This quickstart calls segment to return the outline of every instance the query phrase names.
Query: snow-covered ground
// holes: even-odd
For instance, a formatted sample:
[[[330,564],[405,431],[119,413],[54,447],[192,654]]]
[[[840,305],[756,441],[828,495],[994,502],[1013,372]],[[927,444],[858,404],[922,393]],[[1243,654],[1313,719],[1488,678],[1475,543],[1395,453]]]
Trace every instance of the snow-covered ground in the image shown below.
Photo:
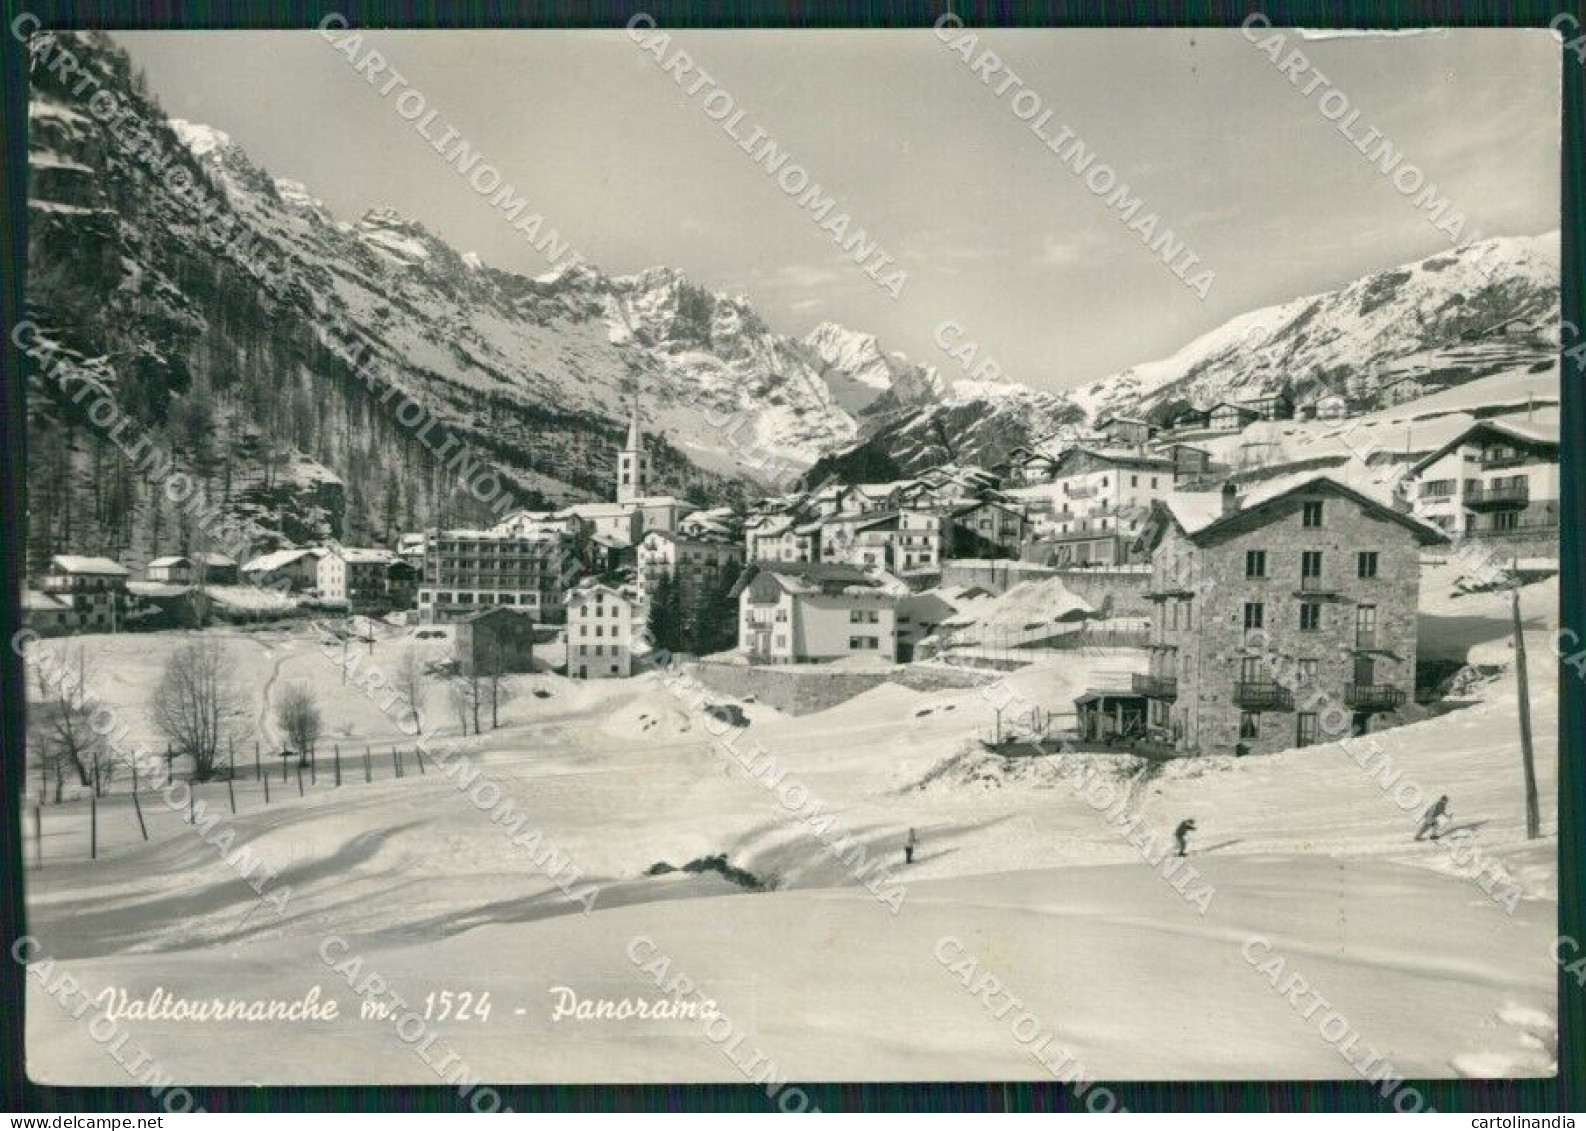
[[[474,763],[543,837],[540,849],[516,842],[439,772],[348,776],[343,788],[278,789],[267,808],[248,782],[223,827],[279,873],[270,890],[291,892],[284,908],[267,904],[177,815],[161,812],[145,845],[112,800],[100,818],[109,845],[97,863],[62,855],[27,875],[31,931],[87,990],[294,1000],[317,985],[341,1004],[338,1021],[206,1024],[122,1019],[133,1039],[182,1080],[225,1082],[433,1081],[391,1021],[361,1020],[355,992],[318,954],[332,935],[419,1008],[432,990],[490,992],[490,1020],[430,1024],[440,1044],[488,1081],[740,1080],[739,1071],[695,1022],[552,1019],[561,986],[585,1000],[662,996],[626,951],[637,935],[718,1003],[737,1031],[790,1079],[1038,1078],[1044,1071],[1009,1027],[1026,1011],[1097,1078],[1350,1076],[1350,1065],[1247,957],[1246,940],[1259,935],[1400,1075],[1535,1075],[1553,1072],[1557,694],[1550,638],[1558,591],[1552,582],[1524,590],[1545,839],[1526,843],[1505,596],[1448,597],[1435,569],[1422,622],[1428,640],[1464,646],[1495,673],[1473,689],[1470,705],[1380,735],[1403,779],[1450,797],[1455,832],[1443,843],[1415,842],[1415,821],[1341,747],[1325,745],[1263,758],[1146,763],[1116,754],[1005,761],[974,743],[993,716],[980,690],[922,693],[886,684],[831,710],[794,719],[754,702],[736,748],[763,748],[785,776],[781,795],[750,775],[700,713],[654,678],[578,684],[552,675],[519,676],[499,730],[461,741]],[[292,679],[318,686],[342,751],[406,741],[373,701],[345,693],[320,637],[299,629],[226,634],[268,736],[266,700]],[[1070,782],[1073,770],[1094,768],[1161,844],[1184,816],[1198,820],[1190,861],[1213,897],[1201,915]],[[30,978],[29,1073],[46,1082],[122,1082],[117,1063]],[[1135,666],[1135,653],[1045,654],[1007,678],[1013,690],[1061,719],[1083,688]],[[135,712],[173,635],[93,639],[115,698]],[[1000,1018],[939,955],[948,936],[1024,1005]],[[829,846],[847,837],[893,869],[893,912]],[[600,891],[588,916],[540,865],[549,844]],[[715,873],[646,875],[719,854],[771,890],[751,893]],[[396,630],[376,641],[372,660],[387,665],[406,647],[446,648]],[[833,823],[823,834],[784,801],[794,782]],[[1509,912],[1470,874],[1478,861],[1514,891]],[[910,827],[921,841],[914,865],[903,868],[900,849]],[[430,725],[456,734],[437,690]]]

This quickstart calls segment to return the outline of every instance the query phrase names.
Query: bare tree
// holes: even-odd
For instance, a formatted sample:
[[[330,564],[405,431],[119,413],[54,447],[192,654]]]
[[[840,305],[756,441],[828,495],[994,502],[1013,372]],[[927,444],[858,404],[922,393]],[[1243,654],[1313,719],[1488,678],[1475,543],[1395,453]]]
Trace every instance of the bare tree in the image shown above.
[[[317,741],[322,732],[322,715],[309,685],[305,681],[287,686],[276,706],[276,721],[291,747],[296,750],[301,758],[312,761],[317,747]]]
[[[428,678],[424,663],[416,650],[410,648],[402,654],[392,675],[392,686],[406,701],[412,713],[416,733],[422,733],[422,713],[428,689]]]
[[[105,735],[91,726],[96,707],[89,693],[91,671],[82,646],[70,651],[64,651],[55,662],[35,668],[40,700],[36,731],[40,743],[41,781],[53,769],[56,802],[60,804],[67,770],[74,770],[81,785],[92,787],[96,795],[103,795],[113,774],[112,759]]]
[[[476,674],[481,685],[479,693],[489,703],[492,729],[499,728],[499,708],[510,700],[511,692],[505,681],[508,666],[506,649],[497,641],[493,639],[481,645],[476,664]],[[476,714],[475,730],[477,734],[478,726]]]
[[[233,679],[233,665],[219,641],[199,639],[180,647],[170,656],[153,696],[151,711],[156,724],[179,750],[192,759],[194,778],[205,781],[214,775],[220,749],[241,712],[241,698]]]
[[[457,669],[449,678],[449,697],[459,720],[461,733],[466,736],[471,722],[474,734],[480,733],[480,711],[483,689],[478,668],[460,664]]]

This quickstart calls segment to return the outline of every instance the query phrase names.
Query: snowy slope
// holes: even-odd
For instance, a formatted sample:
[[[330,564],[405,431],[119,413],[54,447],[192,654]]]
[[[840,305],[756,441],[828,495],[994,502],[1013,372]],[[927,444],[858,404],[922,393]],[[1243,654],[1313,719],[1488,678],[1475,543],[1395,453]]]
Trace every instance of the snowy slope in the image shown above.
[[[486,1078],[501,1080],[735,1079],[735,1071],[696,1031],[550,1021],[551,986],[565,985],[588,997],[640,996],[646,987],[623,948],[643,934],[709,992],[793,1079],[1039,1078],[1042,1070],[933,955],[940,938],[957,937],[1100,1078],[1350,1076],[1348,1065],[1240,953],[1246,938],[1262,935],[1403,1075],[1545,1075],[1553,1065],[1557,693],[1542,664],[1558,598],[1553,582],[1524,591],[1545,840],[1524,842],[1505,598],[1448,596],[1449,574],[1433,569],[1422,633],[1430,643],[1456,640],[1497,674],[1473,686],[1473,704],[1380,735],[1397,768],[1431,795],[1450,794],[1457,839],[1437,844],[1413,840],[1416,811],[1403,812],[1345,752],[1329,744],[1263,758],[1183,760],[1149,776],[1128,756],[1092,756],[1161,843],[1185,814],[1199,820],[1192,861],[1216,893],[1204,917],[1178,896],[1064,779],[1058,759],[1001,760],[973,742],[993,721],[978,691],[916,692],[887,684],[829,711],[793,719],[748,703],[752,738],[875,856],[895,862],[906,829],[918,828],[923,845],[895,917],[762,785],[713,744],[701,717],[648,679],[594,686],[548,676],[518,677],[503,729],[466,742],[479,766],[602,891],[588,919],[438,773],[392,778],[388,751],[397,731],[372,703],[347,694],[329,704],[327,726],[350,762],[367,742],[376,750],[377,781],[283,791],[265,808],[253,782],[239,783],[238,840],[280,868],[293,899],[277,919],[173,813],[147,804],[153,840],[142,845],[122,799],[99,810],[106,855],[89,865],[76,809],[46,807],[48,866],[28,874],[29,927],[84,985],[289,997],[337,983],[314,953],[323,936],[337,933],[415,1002],[431,989],[490,989],[499,1011],[489,1026],[442,1025],[442,1038]],[[189,1077],[217,1080],[424,1080],[388,1030],[355,1020],[292,1028],[132,1024],[133,1037]],[[29,1071],[47,1081],[112,1081],[120,1069],[33,986]],[[1044,661],[1011,677],[1011,686],[1062,719],[1078,690],[1123,677],[1138,655],[1119,650]],[[260,694],[327,671],[314,638],[228,635]],[[645,874],[717,852],[775,888],[768,894],[733,894],[719,878]],[[1512,917],[1484,893],[1454,846],[1465,836],[1520,887]],[[129,657],[107,698],[137,704],[149,684]],[[371,660],[386,666],[410,643],[396,635],[379,639]]]
[[[1547,362],[1558,338],[1559,233],[1491,239],[1366,276],[1336,291],[1306,296],[1243,314],[1187,344],[1171,356],[1125,369],[1074,391],[1073,398],[1095,418],[1116,412],[1139,414],[1169,400],[1185,400],[1203,408],[1224,399],[1242,399],[1273,393],[1291,384],[1300,396],[1323,385],[1340,393],[1367,392],[1374,382],[1405,372],[1443,371],[1461,381]],[[1484,330],[1509,317],[1527,318],[1542,331],[1517,341],[1470,343],[1462,339],[1464,332]]]

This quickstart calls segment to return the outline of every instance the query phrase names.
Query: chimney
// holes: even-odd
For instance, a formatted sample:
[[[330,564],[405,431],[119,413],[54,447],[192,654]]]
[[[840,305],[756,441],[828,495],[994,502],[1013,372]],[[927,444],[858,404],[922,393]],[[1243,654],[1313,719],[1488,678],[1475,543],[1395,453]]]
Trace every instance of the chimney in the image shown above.
[[[1221,514],[1225,517],[1237,513],[1240,508],[1240,502],[1238,496],[1238,490],[1235,484],[1231,482],[1225,482],[1221,488],[1222,503]]]

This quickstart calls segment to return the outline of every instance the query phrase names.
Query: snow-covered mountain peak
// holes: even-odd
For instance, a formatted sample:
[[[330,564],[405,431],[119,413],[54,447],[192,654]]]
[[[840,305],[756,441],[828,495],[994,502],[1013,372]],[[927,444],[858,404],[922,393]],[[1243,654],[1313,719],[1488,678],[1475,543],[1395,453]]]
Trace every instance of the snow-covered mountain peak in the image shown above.
[[[178,118],[170,118],[169,124],[181,142],[197,157],[202,158],[214,152],[231,148],[232,140],[229,134],[214,127]]]
[[[1455,382],[1545,362],[1549,340],[1556,341],[1559,295],[1559,232],[1530,236],[1497,237],[1448,250],[1363,277],[1333,291],[1303,296],[1242,314],[1203,334],[1165,358],[1136,365],[1077,389],[1071,396],[1094,418],[1117,412],[1140,414],[1181,401],[1203,409],[1218,400],[1252,398],[1287,389],[1301,397],[1324,390],[1365,398],[1385,375],[1409,372]],[[1488,334],[1497,324],[1516,318],[1530,327],[1524,334]]]
[[[366,211],[357,224],[358,237],[387,261],[400,266],[410,267],[428,264],[434,261],[461,261],[457,253],[419,222],[387,207]]]

